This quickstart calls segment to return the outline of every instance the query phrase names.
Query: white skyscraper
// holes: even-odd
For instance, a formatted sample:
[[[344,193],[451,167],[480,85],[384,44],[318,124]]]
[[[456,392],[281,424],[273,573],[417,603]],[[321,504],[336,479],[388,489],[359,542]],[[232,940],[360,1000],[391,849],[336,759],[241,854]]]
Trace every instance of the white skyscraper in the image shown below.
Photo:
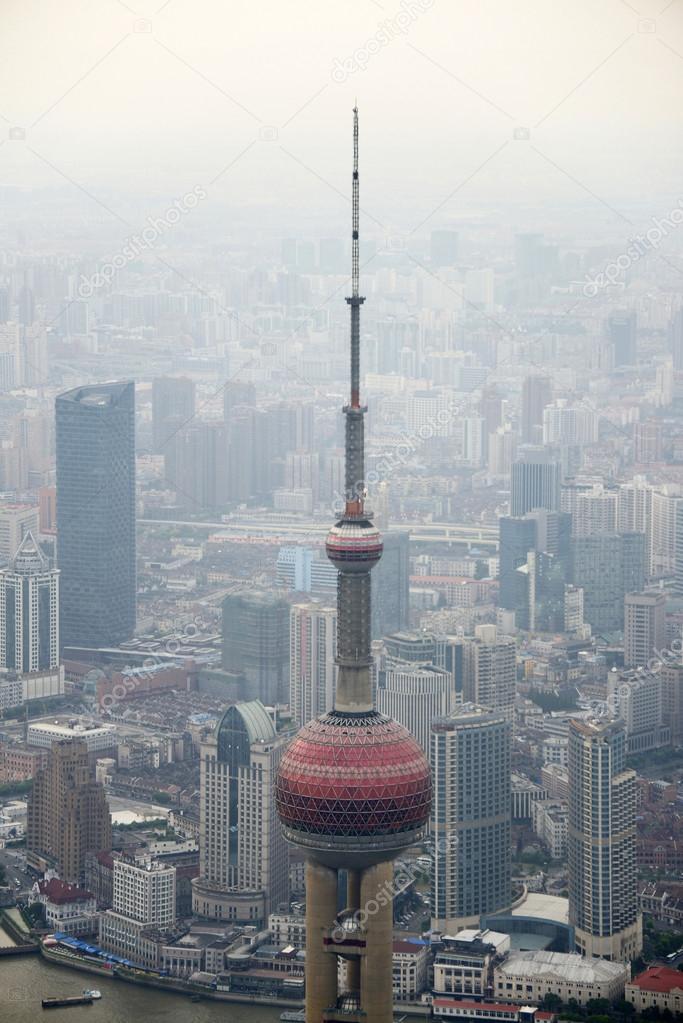
[[[337,670],[335,662],[337,617],[336,608],[316,603],[292,605],[290,616],[290,709],[295,723],[300,726],[333,708]]]
[[[29,531],[25,535],[8,567],[0,571],[0,667],[19,674],[51,671],[59,666],[59,571],[52,568]]]
[[[481,915],[498,912],[511,906],[511,726],[503,715],[469,703],[457,707],[449,716],[438,719],[432,724],[430,758],[434,786],[431,831],[434,844],[432,879],[432,927],[450,935],[462,927],[479,924]]]
[[[514,639],[507,636],[499,636],[495,625],[476,625],[474,638],[467,638],[465,648],[464,699],[502,713],[511,723],[514,716],[514,708],[516,688],[516,649]]]
[[[430,731],[432,723],[436,718],[449,714],[456,702],[455,689],[451,672],[444,669],[405,662],[396,663],[380,672],[380,683],[377,693],[377,706],[379,712],[393,718],[405,726],[417,740],[427,754],[429,753]]]
[[[626,769],[626,735],[622,723],[595,723],[572,720],[570,724],[568,757],[569,793],[568,865],[569,869],[569,920],[575,931],[576,949],[584,955],[622,961],[635,959],[642,950],[642,921],[638,910],[636,850],[636,776],[634,771]]]
[[[200,876],[193,881],[193,912],[200,917],[263,926],[270,913],[288,898],[288,852],[274,805],[273,784],[276,770],[287,740],[277,735],[270,717],[260,700],[230,706],[201,750],[200,779]]]

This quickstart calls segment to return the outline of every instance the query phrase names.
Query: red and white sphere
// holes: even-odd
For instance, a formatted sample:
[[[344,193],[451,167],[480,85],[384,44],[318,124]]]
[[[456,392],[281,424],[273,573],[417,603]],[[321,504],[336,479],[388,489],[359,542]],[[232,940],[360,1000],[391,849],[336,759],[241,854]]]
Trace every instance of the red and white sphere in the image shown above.
[[[342,848],[347,842],[354,851],[372,850],[374,843],[384,851],[398,850],[411,844],[429,819],[432,794],[431,769],[422,749],[404,726],[376,712],[358,716],[334,711],[304,725],[284,754],[279,767],[275,787],[276,807],[289,839],[303,847],[316,848],[316,840],[337,840]]]
[[[382,557],[383,545],[380,531],[368,520],[362,520],[358,522],[341,520],[331,529],[326,540],[326,552],[328,557],[338,570],[342,572],[367,571]]]

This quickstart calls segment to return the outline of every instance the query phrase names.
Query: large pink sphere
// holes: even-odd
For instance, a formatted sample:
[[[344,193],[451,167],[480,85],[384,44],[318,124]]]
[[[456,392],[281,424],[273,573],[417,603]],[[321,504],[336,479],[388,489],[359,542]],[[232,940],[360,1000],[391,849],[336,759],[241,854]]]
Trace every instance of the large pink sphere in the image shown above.
[[[306,724],[289,746],[280,762],[275,791],[277,809],[284,826],[291,832],[308,835],[371,838],[375,836],[399,836],[419,831],[429,818],[432,791],[430,768],[422,749],[402,725],[375,712],[358,718],[333,712]]]

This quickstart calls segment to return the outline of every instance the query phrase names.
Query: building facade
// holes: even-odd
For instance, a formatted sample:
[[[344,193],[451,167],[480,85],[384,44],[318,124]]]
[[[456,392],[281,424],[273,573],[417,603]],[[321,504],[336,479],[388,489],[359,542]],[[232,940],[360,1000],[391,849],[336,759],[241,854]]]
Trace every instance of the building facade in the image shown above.
[[[315,603],[293,605],[290,612],[290,655],[289,659],[290,675],[289,704],[294,724],[301,726],[313,718],[332,709],[336,685],[337,666],[335,662],[337,617],[336,608]]]
[[[286,600],[278,594],[264,591],[245,591],[227,595],[223,603],[222,666],[226,671],[242,673],[246,677],[248,697],[268,705],[287,704],[289,696],[289,644],[290,608]]]
[[[289,899],[289,875],[288,852],[276,814],[273,793],[274,776],[287,740],[277,736],[265,707],[258,700],[230,706],[201,750],[200,787],[200,875],[193,883],[193,913],[203,918],[265,927],[269,914]]]
[[[56,402],[57,551],[60,576],[60,636],[62,646],[115,646],[131,637],[135,628],[136,612],[135,473],[135,391],[132,381],[81,387],[58,396]]]
[[[84,877],[86,854],[111,849],[112,835],[110,814],[103,786],[91,780],[87,745],[79,740],[62,740],[52,744],[46,767],[36,774],[28,803],[27,834],[27,860],[30,866],[43,873],[50,866],[57,869],[61,880],[78,885]]]
[[[572,720],[570,724],[568,765],[569,783],[569,808],[568,853],[570,923],[574,926],[577,951],[588,957],[598,957],[619,961],[632,960],[640,954],[642,947],[642,923],[637,900],[636,827],[636,776],[634,771],[626,769],[626,734],[622,723],[595,723]]]
[[[434,784],[431,830],[435,849],[432,870],[432,927],[444,933],[453,934],[455,929],[478,924],[482,914],[492,914],[509,908],[511,900],[511,724],[504,715],[467,702],[432,724],[430,757]]]
[[[52,568],[33,537],[33,533],[27,532],[7,568],[0,571],[0,668],[19,674],[57,669],[59,665],[59,572]]]

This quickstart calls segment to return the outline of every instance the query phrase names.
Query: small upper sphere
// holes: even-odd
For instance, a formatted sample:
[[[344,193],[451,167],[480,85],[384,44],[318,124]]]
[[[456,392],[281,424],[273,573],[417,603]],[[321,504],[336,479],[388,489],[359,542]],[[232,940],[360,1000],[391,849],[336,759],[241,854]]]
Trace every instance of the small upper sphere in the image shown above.
[[[382,557],[383,545],[380,532],[369,520],[365,519],[356,522],[341,520],[330,530],[326,542],[326,553],[331,562],[342,572],[363,571],[372,566]]]
[[[275,790],[277,810],[291,840],[297,842],[297,835],[367,839],[385,837],[400,847],[408,836],[423,828],[429,816],[432,795],[431,772],[424,752],[404,726],[376,712],[358,717],[334,711],[305,725],[286,750],[279,766]]]

